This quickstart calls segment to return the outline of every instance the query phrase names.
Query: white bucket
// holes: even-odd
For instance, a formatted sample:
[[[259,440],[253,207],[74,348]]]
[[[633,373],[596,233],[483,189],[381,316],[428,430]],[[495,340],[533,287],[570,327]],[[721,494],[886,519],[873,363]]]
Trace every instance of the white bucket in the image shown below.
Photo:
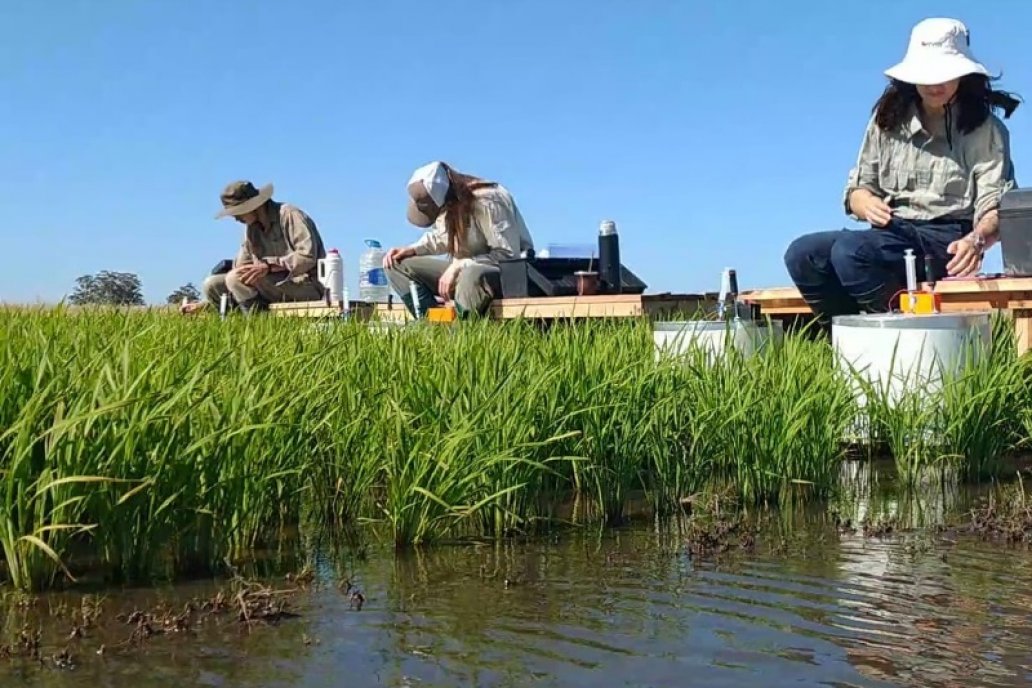
[[[868,433],[863,412],[867,404],[867,397],[860,383],[863,379],[876,388],[891,408],[895,408],[906,392],[932,397],[941,389],[944,376],[960,374],[967,364],[988,353],[991,342],[990,313],[972,313],[911,315],[895,313],[839,316],[832,319],[832,339],[839,370],[851,380],[861,417],[856,419],[853,431],[857,439],[867,439]]]
[[[944,372],[960,372],[971,354],[977,356],[986,351],[991,343],[990,313],[971,313],[911,315],[896,313],[840,316],[833,318],[832,339],[841,370],[849,374],[851,365],[854,371],[887,391],[890,400],[897,401],[905,389],[913,389],[919,384],[930,394],[939,390]]]
[[[783,329],[780,321],[763,321],[741,320],[724,322],[720,321],[693,320],[657,322],[653,324],[653,337],[657,359],[667,355],[682,356],[694,348],[700,349],[706,352],[708,360],[712,362],[717,357],[723,356],[730,345],[747,357],[762,350],[772,341],[779,342],[783,337]]]

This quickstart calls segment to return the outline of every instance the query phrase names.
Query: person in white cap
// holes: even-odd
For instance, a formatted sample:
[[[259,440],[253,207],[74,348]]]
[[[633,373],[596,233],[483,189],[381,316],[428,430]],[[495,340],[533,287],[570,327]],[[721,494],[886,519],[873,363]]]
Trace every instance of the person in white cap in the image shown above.
[[[968,27],[956,19],[930,18],[914,26],[904,59],[884,72],[890,81],[875,105],[855,164],[848,177],[843,200],[847,215],[870,225],[870,229],[821,232],[805,235],[792,242],[783,257],[789,274],[820,322],[826,326],[835,315],[861,312],[884,312],[891,309],[894,296],[905,286],[904,250],[912,249],[917,257],[919,280],[972,275],[980,270],[984,251],[995,243],[998,226],[997,209],[1001,195],[1015,185],[1007,128],[992,110],[1001,109],[1008,118],[1019,103],[1012,95],[992,89],[988,70],[972,56]],[[937,274],[925,275],[926,255]]]
[[[408,246],[392,248],[385,254],[384,265],[389,281],[411,313],[425,317],[429,308],[436,305],[436,297],[453,301],[460,317],[484,314],[492,301],[501,294],[499,261],[518,257],[533,247],[533,241],[521,214],[509,191],[500,184],[458,172],[445,163],[436,160],[419,168],[409,178],[407,218],[419,228],[429,228],[420,239]],[[416,286],[418,304],[413,303],[411,288],[413,282]],[[450,260],[433,257],[447,255]]]

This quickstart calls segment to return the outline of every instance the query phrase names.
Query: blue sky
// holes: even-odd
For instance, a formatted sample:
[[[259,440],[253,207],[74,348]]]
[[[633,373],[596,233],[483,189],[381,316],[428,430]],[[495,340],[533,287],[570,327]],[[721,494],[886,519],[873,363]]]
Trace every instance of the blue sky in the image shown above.
[[[405,184],[412,169],[432,159],[445,159],[459,169],[500,181],[512,191],[539,247],[551,242],[591,243],[602,218],[617,220],[624,261],[656,291],[716,290],[723,266],[737,267],[743,288],[789,283],[780,258],[788,242],[800,232],[851,225],[841,210],[841,191],[872,105],[884,84],[882,70],[902,57],[911,26],[925,16],[955,16],[969,24],[975,55],[1003,77],[1000,85],[1029,99],[1008,122],[1019,184],[1031,162],[1032,52],[1028,48],[1032,4],[1026,0],[956,1],[723,2],[580,0],[381,2],[156,0],[151,2],[3,0],[0,4],[0,129],[0,238],[8,250],[0,278],[0,301],[56,300],[71,290],[76,276],[108,269],[139,273],[148,301],[158,301],[187,280],[199,284],[216,260],[234,255],[242,228],[231,220],[214,221],[220,189],[233,178],[275,183],[277,199],[294,203],[314,217],[328,245],[342,249],[352,287],[365,236],[400,245],[419,236],[404,220]],[[998,247],[986,267],[999,269]]]

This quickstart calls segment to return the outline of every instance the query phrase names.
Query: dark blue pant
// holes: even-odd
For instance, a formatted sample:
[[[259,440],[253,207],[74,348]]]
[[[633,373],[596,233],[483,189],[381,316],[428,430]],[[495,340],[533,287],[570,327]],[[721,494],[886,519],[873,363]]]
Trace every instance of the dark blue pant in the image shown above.
[[[970,221],[911,221],[894,219],[887,227],[880,229],[830,231],[808,234],[795,239],[784,254],[785,264],[794,283],[821,323],[827,326],[834,315],[889,311],[892,296],[906,287],[904,253],[908,248],[913,250],[917,259],[918,281],[925,280],[924,259],[927,254],[934,258],[936,279],[945,277],[945,266],[950,257],[946,250],[950,243],[970,232],[972,226]]]

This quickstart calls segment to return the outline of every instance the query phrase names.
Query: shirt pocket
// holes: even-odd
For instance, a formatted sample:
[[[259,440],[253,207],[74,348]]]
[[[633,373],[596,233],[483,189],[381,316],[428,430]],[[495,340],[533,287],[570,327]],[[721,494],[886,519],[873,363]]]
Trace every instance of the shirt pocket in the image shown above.
[[[928,189],[932,182],[932,173],[926,168],[904,164],[895,164],[886,167],[881,180],[884,190],[892,194]]]
[[[938,196],[949,201],[953,204],[962,203],[967,199],[969,191],[969,176],[963,166],[951,157],[947,156],[938,156],[932,160],[930,167],[931,181],[931,190]]]

